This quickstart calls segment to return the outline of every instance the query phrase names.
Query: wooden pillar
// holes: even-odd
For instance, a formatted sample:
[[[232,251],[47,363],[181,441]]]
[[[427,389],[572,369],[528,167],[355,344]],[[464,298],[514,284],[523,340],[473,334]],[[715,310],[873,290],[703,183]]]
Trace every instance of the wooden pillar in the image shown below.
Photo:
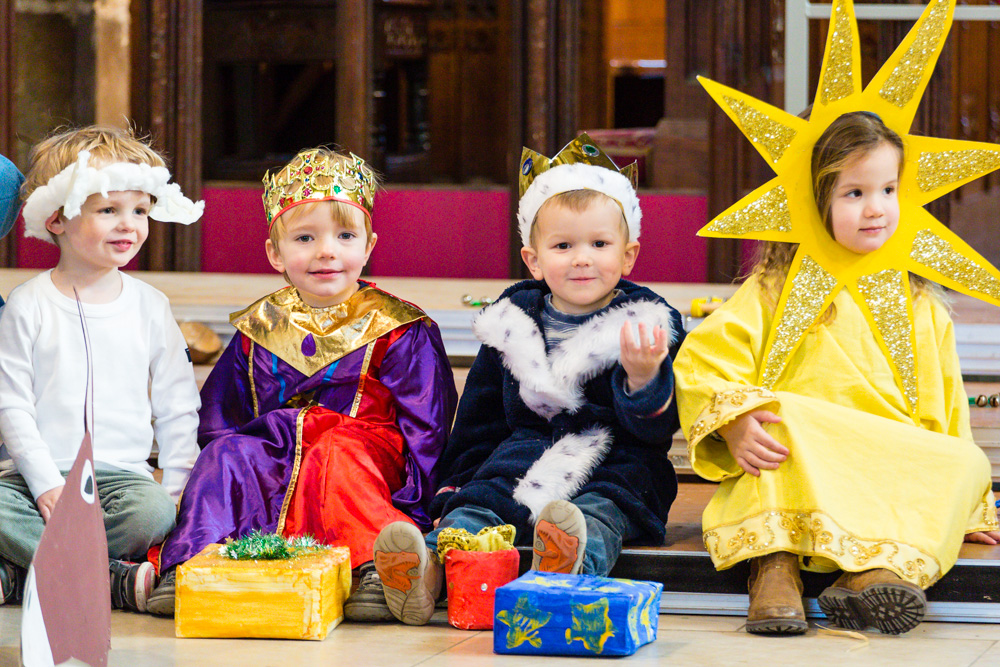
[[[201,116],[203,0],[148,0],[144,2],[132,2],[132,115],[138,130],[151,133],[155,145],[166,152],[174,179],[190,199],[197,199],[201,193],[202,151],[202,120]],[[150,270],[172,270],[197,271],[200,266],[200,223],[194,225],[152,224],[145,251],[146,257],[143,268]]]
[[[337,91],[336,110],[336,142],[368,160],[372,159],[373,78],[374,18],[373,2],[366,0],[345,0],[337,5],[337,23],[339,31],[336,37],[338,52],[336,68]]]
[[[585,7],[597,6],[601,0],[514,0],[512,7],[511,71],[513,79],[511,89],[511,154],[514,159],[511,165],[511,277],[523,277],[527,275],[520,258],[521,239],[517,229],[516,214],[518,200],[517,163],[524,145],[550,157],[571,140],[579,130],[581,98],[589,96],[599,100],[604,91],[597,87],[582,95],[579,82],[581,65],[581,17]],[[599,9],[587,15],[600,15]]]
[[[742,174],[743,152],[742,135],[725,113],[714,104],[711,108],[709,131],[709,161],[712,166],[709,175],[708,215],[710,219],[724,210],[738,199]],[[713,34],[712,73],[715,80],[722,82],[739,80],[739,64],[742,58],[740,37],[743,33],[743,0],[714,0],[714,6],[709,14],[713,19]],[[711,282],[729,282],[738,274],[740,258],[739,253],[740,245],[738,240],[713,238],[708,240],[707,269],[706,281]],[[717,39],[724,35],[729,35],[726,39]]]
[[[15,162],[14,107],[15,57],[15,21],[14,0],[0,0],[0,153]],[[0,267],[16,267],[16,256],[17,244],[15,234],[12,233],[0,241]]]

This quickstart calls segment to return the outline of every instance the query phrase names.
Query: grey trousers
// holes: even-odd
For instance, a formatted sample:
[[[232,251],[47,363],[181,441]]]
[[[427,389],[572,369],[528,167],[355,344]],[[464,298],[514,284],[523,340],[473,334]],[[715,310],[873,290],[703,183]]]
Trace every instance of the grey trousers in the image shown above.
[[[176,507],[169,495],[159,483],[142,475],[129,472],[109,470],[96,470],[95,474],[107,537],[109,558],[126,560],[133,559],[144,560],[149,547],[162,541],[175,524]],[[19,474],[0,477],[0,556],[18,566],[27,568],[41,539],[44,523],[27,484]]]

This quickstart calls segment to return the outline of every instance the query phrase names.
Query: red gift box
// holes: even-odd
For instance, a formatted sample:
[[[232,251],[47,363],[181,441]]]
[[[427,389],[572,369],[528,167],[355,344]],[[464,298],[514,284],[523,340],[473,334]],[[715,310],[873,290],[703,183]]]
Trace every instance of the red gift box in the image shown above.
[[[448,623],[457,628],[467,630],[485,630],[493,628],[495,590],[517,578],[520,559],[517,549],[489,552],[479,552],[450,549],[445,556],[448,608]]]

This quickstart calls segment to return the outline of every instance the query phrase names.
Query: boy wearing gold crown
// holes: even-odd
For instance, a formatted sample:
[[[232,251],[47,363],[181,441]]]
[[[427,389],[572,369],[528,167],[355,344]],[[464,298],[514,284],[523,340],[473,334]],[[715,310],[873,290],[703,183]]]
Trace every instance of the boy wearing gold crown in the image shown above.
[[[606,576],[614,564],[624,541],[663,542],[668,511],[676,494],[676,477],[666,454],[678,425],[671,360],[683,336],[679,314],[654,292],[622,279],[631,272],[638,252],[641,211],[628,166],[624,173],[584,134],[550,160],[525,148],[521,161],[521,196],[518,217],[523,245],[521,255],[534,279],[515,284],[475,319],[474,329],[483,344],[469,373],[452,433],[442,460],[443,481],[432,503],[432,514],[443,518],[426,539],[408,523],[394,523],[383,529],[375,543],[375,558],[391,612],[406,624],[425,624],[431,616],[441,581],[442,566],[433,554],[440,530],[449,527],[476,533],[486,527],[512,523],[522,544],[534,543],[533,569]]]
[[[291,284],[230,317],[238,332],[204,385],[199,440],[203,450],[181,503],[177,530],[166,540],[159,559],[167,579],[150,601],[153,613],[173,614],[173,568],[199,553],[207,545],[259,529],[291,536],[310,534],[322,543],[347,545],[362,582],[344,608],[348,620],[391,620],[371,560],[373,540],[384,525],[398,520],[416,529],[431,527],[426,508],[436,487],[435,463],[444,447],[456,400],[454,381],[437,326],[419,309],[358,278],[377,240],[370,221],[377,183],[375,175],[362,159],[321,148],[303,151],[274,176],[265,175],[264,205],[271,231],[265,248],[271,265]]]

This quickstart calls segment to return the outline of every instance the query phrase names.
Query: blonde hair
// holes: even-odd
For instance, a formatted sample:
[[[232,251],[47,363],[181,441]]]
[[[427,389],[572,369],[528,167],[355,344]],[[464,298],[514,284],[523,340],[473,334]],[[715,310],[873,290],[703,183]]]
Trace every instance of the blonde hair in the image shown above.
[[[92,166],[104,165],[120,162],[138,164],[147,164],[154,167],[166,167],[163,156],[150,146],[148,137],[138,137],[131,128],[125,129],[97,126],[89,126],[81,128],[61,130],[38,143],[30,151],[28,169],[20,191],[22,200],[26,200],[37,188],[46,184],[50,179],[75,162],[80,152],[86,150],[91,153]]]
[[[115,163],[147,164],[154,167],[165,167],[166,163],[162,155],[150,146],[148,137],[137,137],[131,127],[124,129],[94,125],[81,128],[59,130],[34,146],[29,153],[29,166],[19,194],[24,202],[36,189],[47,184],[50,179],[75,162],[80,152],[86,150],[91,154],[92,166],[100,166]],[[58,236],[49,232],[52,242],[59,246]],[[57,213],[62,217],[62,207]]]
[[[878,116],[869,112],[859,111],[844,114],[831,123],[814,145],[811,163],[813,194],[823,225],[833,239],[832,218],[832,194],[840,173],[857,161],[884,145],[892,146],[898,151],[900,173],[904,163],[904,144],[898,134],[884,124]],[[773,308],[776,304],[797,249],[797,244],[769,241],[757,244],[754,264],[750,274],[757,278],[767,301]],[[941,298],[943,293],[937,285],[920,276],[910,274],[911,291],[914,295],[927,294]],[[826,322],[835,317],[835,310],[832,304],[819,322]]]
[[[567,209],[576,213],[582,213],[592,206],[596,202],[603,203],[607,201],[614,203],[621,211],[621,206],[616,200],[601,192],[589,189],[578,189],[559,193],[546,200],[539,208],[531,224],[529,235],[532,247],[536,244],[537,223],[543,212],[549,208],[557,206]],[[629,230],[627,221],[622,211],[620,226],[624,238],[627,242],[629,238]]]

